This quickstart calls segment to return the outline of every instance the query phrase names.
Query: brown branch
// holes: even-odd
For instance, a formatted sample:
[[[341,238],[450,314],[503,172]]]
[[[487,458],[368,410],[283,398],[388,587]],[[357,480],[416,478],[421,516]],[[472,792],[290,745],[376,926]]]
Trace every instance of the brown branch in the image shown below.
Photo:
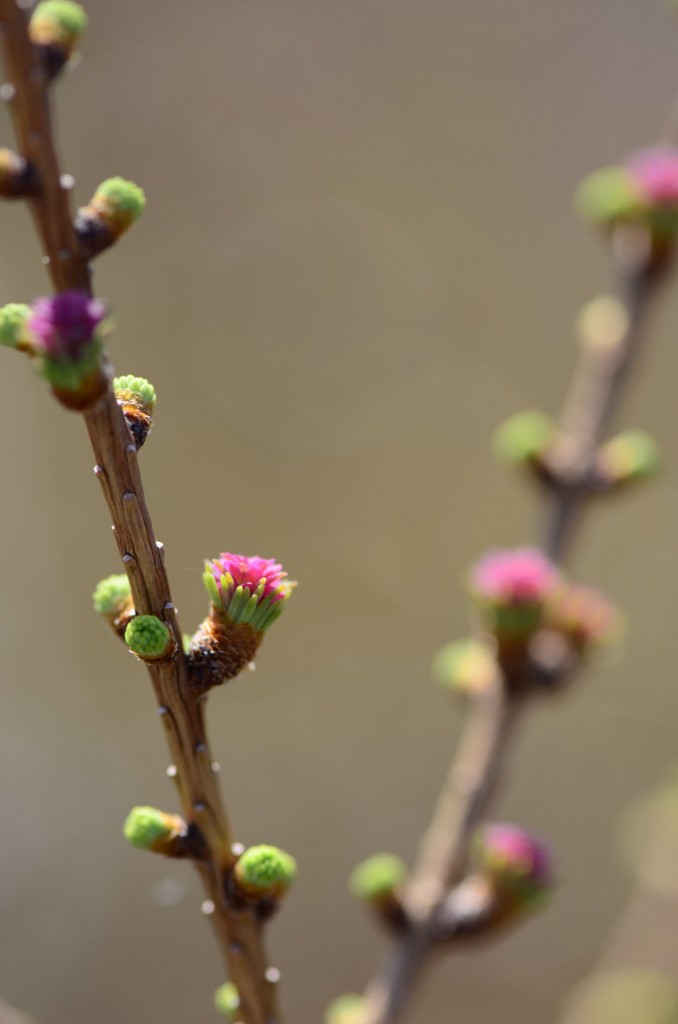
[[[562,559],[570,542],[574,524],[591,495],[590,474],[599,445],[615,411],[630,371],[640,350],[648,306],[666,267],[649,262],[647,239],[641,231],[617,229],[612,245],[616,275],[616,293],[623,314],[619,324],[612,322],[605,336],[597,337],[594,343],[585,344],[562,412],[559,438],[549,459],[554,481],[553,492],[547,507],[543,533],[544,551],[556,560]]]
[[[468,838],[492,796],[499,777],[502,757],[523,705],[522,698],[507,695],[502,681],[498,679],[494,686],[474,699],[459,747],[452,762],[429,827],[422,839],[416,862],[403,899],[408,928],[381,971],[369,985],[367,991],[367,1021],[391,1022],[396,1020],[435,941],[434,933],[437,911],[445,899],[450,886],[465,870]]]
[[[116,543],[129,578],[136,612],[161,618],[173,632],[177,647],[171,659],[147,665],[160,709],[174,768],[173,773],[186,822],[199,830],[209,854],[207,863],[194,861],[214,910],[210,916],[227,971],[240,993],[240,1017],[244,1024],[275,1024],[280,1018],[275,982],[266,979],[267,963],[260,921],[254,908],[235,906],[228,893],[227,877],[237,858],[233,850],[234,832],[221,796],[206,735],[202,702],[192,691],[179,627],[163,560],[162,545],[157,544],[146,503],[133,440],[109,383],[101,397],[83,413],[97,463],[96,469],[112,519]],[[12,0],[0,0],[0,42],[12,92],[10,105],[21,153],[35,171],[40,192],[30,203],[55,290],[90,290],[90,269],[79,249],[68,202],[68,189],[63,186],[52,131],[47,78],[29,38],[26,13]]]
[[[450,887],[463,877],[470,836],[486,813],[494,795],[509,735],[529,702],[529,687],[519,686],[520,680],[513,680],[510,689],[501,681],[492,693],[474,697],[462,737],[402,900],[410,923],[366,991],[367,1003],[361,1024],[395,1024],[435,944],[435,921]],[[652,261],[647,239],[636,231],[619,231],[612,244],[617,281],[617,294],[624,313],[621,330],[584,347],[561,417],[559,436],[549,467],[550,488],[546,505],[542,544],[545,553],[555,560],[561,560],[585,505],[592,496],[591,470],[598,447],[618,405],[631,368],[640,349],[648,304],[665,269],[665,263]]]
[[[27,31],[27,14],[12,0],[3,0],[0,4],[0,37],[8,80],[13,89],[10,107],[22,156],[28,161],[38,179],[40,194],[29,202],[49,263],[50,274],[57,290],[90,288],[89,266],[81,260],[68,202],[68,185],[63,185],[53,135],[46,72],[37,57]]]

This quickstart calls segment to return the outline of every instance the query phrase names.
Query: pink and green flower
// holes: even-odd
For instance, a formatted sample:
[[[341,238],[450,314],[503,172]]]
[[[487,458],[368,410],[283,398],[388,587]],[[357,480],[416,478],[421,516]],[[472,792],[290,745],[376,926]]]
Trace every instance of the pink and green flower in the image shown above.
[[[38,359],[44,376],[56,387],[68,391],[76,391],[87,376],[95,370],[101,358],[102,346],[99,327],[107,314],[105,306],[99,301],[90,297],[86,291],[72,290],[36,300],[26,325],[30,340],[31,349]]]
[[[215,608],[234,624],[248,624],[257,631],[263,632],[279,617],[296,583],[287,580],[287,574],[275,560],[223,552],[218,558],[205,563],[204,583]]]
[[[593,223],[606,228],[614,227],[620,223],[638,224],[648,230],[654,242],[661,246],[672,241],[678,230],[678,147],[661,145],[634,152],[619,164],[598,170],[584,179],[577,193],[577,205],[584,216]]]
[[[493,887],[497,898],[507,912],[534,909],[543,904],[553,886],[553,862],[551,853],[545,844],[525,830],[513,824],[492,824],[484,827],[476,834],[471,852],[474,869],[487,876]]]
[[[487,621],[488,627],[498,636],[504,637],[529,635],[540,625],[545,602],[558,586],[560,577],[557,567],[538,549],[530,547],[491,551],[480,560],[472,570],[469,581],[471,593]]]

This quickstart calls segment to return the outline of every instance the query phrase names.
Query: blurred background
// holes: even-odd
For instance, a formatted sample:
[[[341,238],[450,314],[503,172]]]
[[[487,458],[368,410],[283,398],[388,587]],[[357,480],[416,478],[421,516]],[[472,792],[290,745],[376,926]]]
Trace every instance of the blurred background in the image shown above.
[[[299,882],[270,932],[271,958],[282,972],[288,1020],[311,1024],[334,995],[361,988],[386,948],[371,922],[347,895],[345,878],[356,861],[381,848],[412,858],[456,742],[462,712],[429,682],[432,653],[469,628],[461,575],[486,547],[528,542],[535,536],[536,496],[488,456],[494,426],[520,407],[557,411],[574,360],[573,323],[581,304],[609,284],[603,247],[575,220],[571,196],[583,174],[657,138],[677,89],[678,26],[659,2],[525,0],[518,4],[409,0],[277,1],[91,0],[82,64],[58,86],[58,124],[64,169],[76,177],[75,202],[85,203],[101,179],[121,173],[147,189],[148,211],[130,236],[96,263],[95,289],[112,305],[117,326],[109,345],[117,371],[149,376],[160,394],[155,429],[141,458],[156,533],[163,541],[184,629],[193,630],[206,611],[201,561],[226,549],[278,558],[301,585],[257,658],[257,670],[210,697],[210,732],[241,841],[280,844],[300,861]],[[134,803],[177,809],[152,693],[143,671],[91,612],[91,592],[98,579],[120,568],[82,423],[56,405],[25,360],[4,351],[0,405],[2,710],[0,716],[0,994],[44,1024],[212,1022],[212,991],[224,979],[191,869],[131,850],[121,836],[121,823]],[[436,963],[407,1020],[529,1024],[558,1021],[565,996],[597,961],[635,880],[619,856],[618,823],[626,805],[660,780],[676,756],[676,601],[678,478],[674,455],[677,299],[669,287],[653,320],[653,336],[619,423],[653,432],[666,454],[661,482],[598,508],[587,519],[570,568],[575,576],[606,591],[629,615],[625,657],[534,712],[524,729],[496,812],[547,837],[557,852],[561,883],[550,910],[491,947]],[[0,302],[29,301],[48,287],[30,220],[22,203],[0,209]],[[678,963],[678,929],[667,930],[664,966]],[[629,961],[651,959],[641,934]],[[9,120],[1,110],[0,140],[13,144]]]

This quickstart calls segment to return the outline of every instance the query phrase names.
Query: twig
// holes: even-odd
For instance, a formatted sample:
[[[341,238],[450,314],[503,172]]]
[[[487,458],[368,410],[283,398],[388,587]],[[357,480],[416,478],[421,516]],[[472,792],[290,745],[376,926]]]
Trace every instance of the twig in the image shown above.
[[[238,990],[242,1024],[276,1024],[280,1019],[275,981],[269,981],[261,924],[253,908],[232,905],[227,894],[227,876],[237,858],[233,851],[233,830],[220,793],[205,730],[203,704],[191,690],[178,619],[173,604],[163,560],[162,546],[156,542],[139,472],[136,447],[109,383],[100,399],[83,413],[97,463],[95,468],[111,514],[116,542],[129,579],[136,613],[156,616],[166,622],[176,641],[173,657],[148,666],[162,718],[173,763],[173,774],[186,822],[198,828],[209,853],[208,862],[194,861],[215,912],[210,915],[227,971]],[[8,77],[13,90],[10,104],[20,148],[37,175],[39,192],[30,205],[48,261],[49,270],[55,290],[91,290],[88,261],[80,253],[54,143],[46,77],[29,37],[26,12],[13,0],[0,0],[0,41]]]
[[[365,992],[367,999],[363,1024],[395,1024],[434,945],[436,915],[449,888],[463,877],[470,836],[486,813],[494,795],[509,735],[529,702],[529,696],[518,697],[500,682],[492,693],[474,697],[460,743],[402,900],[410,924]],[[643,236],[626,228],[613,239],[618,298],[624,312],[619,331],[584,347],[562,414],[559,435],[549,465],[552,475],[542,531],[543,552],[554,560],[561,560],[572,539],[576,521],[592,494],[591,471],[596,452],[620,400],[631,367],[642,343],[642,329],[649,302],[665,266],[653,263]]]
[[[38,60],[28,34],[26,13],[12,0],[3,0],[0,4],[0,35],[8,80],[13,89],[10,105],[18,141],[23,155],[34,170],[38,178],[40,194],[29,202],[49,263],[50,274],[57,290],[77,289],[90,290],[90,275],[88,265],[81,260],[68,202],[68,183],[63,184],[53,136],[46,72]]]
[[[598,448],[619,401],[630,370],[640,350],[643,327],[650,300],[664,270],[649,263],[647,249],[642,236],[632,231],[619,229],[613,242],[617,282],[616,292],[623,311],[617,334],[613,323],[609,334],[584,347],[561,416],[560,436],[550,460],[555,479],[551,501],[547,504],[543,535],[543,551],[556,560],[563,559],[575,521],[591,494],[589,474]]]
[[[368,1021],[395,1021],[434,942],[433,928],[435,912],[442,902],[450,886],[465,869],[467,838],[490,799],[498,780],[501,759],[522,707],[522,698],[508,696],[500,680],[493,687],[476,698],[470,712],[459,748],[451,765],[429,827],[424,835],[403,902],[409,928],[380,973],[367,988]]]

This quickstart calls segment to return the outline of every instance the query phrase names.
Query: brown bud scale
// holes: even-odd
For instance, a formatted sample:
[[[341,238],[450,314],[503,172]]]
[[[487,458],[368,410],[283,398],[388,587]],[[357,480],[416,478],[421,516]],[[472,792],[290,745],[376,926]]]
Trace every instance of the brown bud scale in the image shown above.
[[[247,623],[235,624],[221,618],[216,609],[212,606],[210,613],[193,636],[188,655],[192,683],[196,692],[202,693],[237,676],[254,658],[264,635]]]
[[[81,252],[84,258],[90,260],[114,244],[116,239],[108,223],[104,222],[94,208],[90,205],[79,209],[74,220],[74,226],[80,245]]]
[[[136,614],[131,594],[125,606],[117,615],[111,616],[109,615],[105,616],[111,627],[119,638],[124,639],[125,632],[128,624]]]
[[[122,391],[115,394],[117,401],[125,417],[126,422],[134,440],[137,450],[142,447],[150,431],[152,424],[151,415],[147,412],[142,403],[129,392]]]

